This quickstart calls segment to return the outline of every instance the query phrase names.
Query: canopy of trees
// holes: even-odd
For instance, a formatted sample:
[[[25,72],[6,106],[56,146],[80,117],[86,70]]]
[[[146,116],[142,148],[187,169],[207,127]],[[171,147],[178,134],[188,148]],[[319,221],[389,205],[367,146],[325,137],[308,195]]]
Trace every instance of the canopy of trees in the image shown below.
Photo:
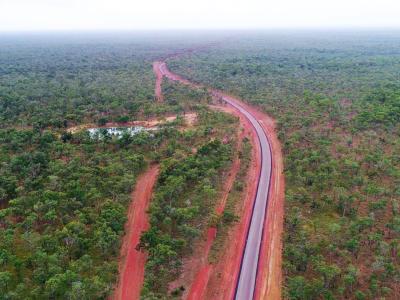
[[[239,96],[269,113],[277,119],[280,139],[283,145],[285,161],[286,193],[286,209],[284,247],[284,296],[289,299],[357,299],[398,298],[398,282],[400,274],[398,220],[399,216],[400,142],[399,112],[400,44],[399,34],[393,32],[345,33],[332,32],[328,33],[260,33],[241,34],[217,48],[191,54],[185,58],[173,58],[170,63],[172,70],[192,80],[199,81]]]
[[[162,162],[163,169],[151,213],[152,223],[156,227],[157,209],[165,217],[155,230],[158,241],[155,249],[145,242],[150,253],[148,283],[153,284],[151,264],[157,263],[164,271],[162,279],[170,277],[178,271],[173,268],[166,270],[169,263],[177,267],[183,255],[191,250],[188,237],[193,240],[209,218],[206,213],[212,206],[213,196],[219,185],[218,174],[230,162],[232,144],[222,144],[219,140],[235,131],[237,120],[224,114],[210,111],[204,106],[210,97],[203,90],[193,90],[171,83],[164,84],[166,103],[160,104],[154,102],[154,76],[152,72],[152,60],[175,50],[164,41],[150,42],[144,37],[135,36],[107,38],[92,36],[88,40],[69,36],[64,39],[38,36],[20,40],[16,37],[0,39],[0,299],[107,299],[112,293],[117,279],[120,245],[126,219],[126,210],[131,200],[130,193],[136,178],[149,164]],[[126,134],[119,138],[106,135],[100,139],[94,139],[84,130],[73,134],[66,130],[71,126],[96,122],[102,126],[110,121],[123,122],[176,113],[182,114],[187,111],[195,111],[199,117],[192,127],[185,128],[184,119],[179,116],[175,121],[157,131],[140,133],[135,135]],[[164,204],[171,202],[170,211]],[[167,231],[168,226],[174,233]]]

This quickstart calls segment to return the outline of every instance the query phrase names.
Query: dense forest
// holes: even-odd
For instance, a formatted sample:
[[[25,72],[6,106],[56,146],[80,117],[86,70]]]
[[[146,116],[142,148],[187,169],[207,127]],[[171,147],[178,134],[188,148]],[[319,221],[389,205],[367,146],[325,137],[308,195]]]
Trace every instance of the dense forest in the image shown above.
[[[194,242],[215,219],[213,211],[226,172],[235,156],[237,119],[206,107],[211,99],[204,89],[193,90],[166,80],[162,86],[165,102],[155,102],[152,61],[218,40],[224,41],[168,60],[171,69],[195,82],[200,82],[239,96],[275,117],[284,153],[286,186],[284,252],[284,296],[288,299],[358,299],[399,298],[398,285],[400,274],[400,188],[400,33],[383,32],[299,32],[197,33],[196,40],[188,33],[157,33],[69,35],[8,35],[0,37],[0,299],[106,299],[111,295],[117,281],[119,252],[131,191],[138,175],[151,164],[160,164],[160,171],[149,212],[150,228],[142,236],[139,248],[149,252],[142,295],[146,299],[179,297],[184,287],[169,291],[169,283],[179,277],[183,259],[192,253]],[[135,135],[125,134],[120,138],[103,133],[102,139],[93,139],[86,130],[68,131],[76,125],[117,123],[121,126],[130,121],[163,118],[178,114],[177,119],[151,132],[143,131]],[[243,189],[242,182],[236,182],[227,204],[226,220],[234,220],[235,205]],[[218,257],[227,227],[222,222],[210,259]],[[237,179],[243,180],[249,161],[249,144],[246,139],[243,143],[243,162]],[[186,124],[183,116],[189,112],[197,115],[194,124]]]
[[[0,38],[0,263],[0,299],[105,299],[112,295],[117,278],[120,246],[132,188],[138,175],[151,164],[161,162],[162,168],[150,214],[152,229],[142,237],[143,247],[150,252],[146,275],[146,292],[164,296],[170,292],[164,287],[179,271],[179,263],[184,255],[190,253],[191,242],[207,224],[215,196],[222,179],[219,175],[229,164],[233,154],[232,143],[222,143],[223,138],[234,131],[237,120],[223,113],[211,111],[206,107],[211,97],[203,90],[191,90],[167,81],[162,87],[166,99],[164,103],[156,103],[154,95],[155,79],[151,68],[154,59],[173,52],[184,43],[171,46],[163,39],[153,42],[151,38],[144,36],[105,37],[101,36],[80,37],[18,36]],[[122,125],[129,121],[163,118],[178,113],[177,119],[159,127],[156,131],[142,131],[134,135],[124,133],[121,137],[113,136],[102,130],[100,138],[93,138],[87,130],[69,131],[78,125],[93,124],[104,126],[110,121]],[[187,125],[183,116],[187,111],[197,115],[193,124]]]
[[[194,81],[201,82],[236,95],[259,107],[276,118],[281,142],[284,150],[286,187],[284,251],[284,296],[288,299],[335,299],[346,298],[357,299],[398,298],[398,282],[400,275],[399,187],[400,173],[399,147],[400,95],[400,34],[395,32],[329,32],[325,33],[309,32],[300,33],[278,32],[272,33],[253,33],[233,38],[217,48],[171,59],[169,63],[173,71]]]

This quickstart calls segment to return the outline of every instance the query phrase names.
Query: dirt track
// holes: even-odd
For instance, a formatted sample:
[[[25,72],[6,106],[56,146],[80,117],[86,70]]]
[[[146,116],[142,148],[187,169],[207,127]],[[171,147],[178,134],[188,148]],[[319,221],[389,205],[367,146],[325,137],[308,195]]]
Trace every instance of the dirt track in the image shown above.
[[[158,102],[163,102],[164,100],[162,90],[162,82],[163,76],[158,67],[157,63],[155,61],[153,64],[153,70],[156,77],[155,90],[155,97]]]
[[[149,225],[146,211],[147,211],[150,201],[154,184],[155,184],[159,170],[158,166],[151,166],[147,171],[138,178],[135,189],[132,194],[132,199],[128,214],[128,220],[125,226],[126,235],[124,236],[121,250],[119,270],[120,276],[119,282],[114,294],[113,299],[119,300],[134,299],[139,299],[140,293],[144,278],[144,271],[147,255],[137,250],[136,247],[139,242],[141,233],[147,229]]]

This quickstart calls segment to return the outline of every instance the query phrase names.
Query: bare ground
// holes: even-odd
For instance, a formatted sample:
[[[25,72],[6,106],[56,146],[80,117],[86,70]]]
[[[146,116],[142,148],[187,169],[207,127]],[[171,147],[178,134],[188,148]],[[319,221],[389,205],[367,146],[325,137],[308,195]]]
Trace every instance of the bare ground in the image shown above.
[[[128,214],[128,220],[125,226],[125,233],[120,253],[119,271],[120,275],[119,282],[112,298],[117,300],[134,299],[139,299],[140,293],[144,278],[144,271],[147,255],[143,252],[137,250],[136,247],[139,242],[141,233],[149,228],[147,210],[152,196],[152,192],[159,170],[158,164],[150,167],[147,171],[138,178],[135,189],[132,194],[132,199]]]

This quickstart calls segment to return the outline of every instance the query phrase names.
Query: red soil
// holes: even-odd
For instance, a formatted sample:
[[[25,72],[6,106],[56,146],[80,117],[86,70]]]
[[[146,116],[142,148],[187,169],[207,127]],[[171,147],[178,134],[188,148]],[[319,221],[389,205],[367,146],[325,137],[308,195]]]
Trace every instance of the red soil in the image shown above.
[[[163,102],[162,85],[163,74],[161,72],[158,66],[158,62],[154,62],[153,65],[153,70],[156,77],[155,90],[155,97],[158,102]]]
[[[192,284],[188,296],[184,295],[184,298],[191,299],[204,299],[204,292],[207,285],[211,269],[212,269],[212,265],[208,263],[207,258],[214,240],[215,240],[217,230],[214,226],[208,229],[207,234],[206,248],[202,255],[204,259],[202,264],[195,275],[195,278]]]
[[[231,100],[239,103],[255,116],[259,120],[266,132],[271,144],[273,161],[270,194],[264,232],[256,286],[255,299],[281,299],[282,274],[281,270],[282,256],[282,242],[284,202],[284,187],[283,162],[280,143],[276,135],[274,120],[265,114],[244,103],[239,99],[229,96]],[[239,222],[233,229],[229,238],[231,242],[228,246],[221,261],[214,267],[200,272],[200,278],[194,284],[190,294],[197,297],[192,299],[199,299],[199,295],[208,299],[232,299],[240,267],[241,258],[245,242],[247,229],[249,225],[251,208],[254,200],[260,159],[260,150],[253,127],[247,122],[247,127],[251,132],[253,147],[253,154],[252,167],[249,173],[249,184],[247,188],[242,210],[243,214]],[[164,62],[155,62],[154,66],[165,76],[171,79],[193,87],[201,87],[201,85],[195,84],[169,71]]]
[[[120,254],[121,257],[119,267],[120,278],[116,289],[112,298],[117,300],[134,299],[139,299],[140,293],[144,278],[144,271],[147,255],[137,250],[136,247],[139,242],[141,233],[148,229],[149,225],[146,212],[149,205],[154,185],[156,181],[159,170],[159,166],[151,166],[147,171],[138,178],[135,189],[132,194],[132,201],[128,213],[128,220],[125,226],[125,234]]]

